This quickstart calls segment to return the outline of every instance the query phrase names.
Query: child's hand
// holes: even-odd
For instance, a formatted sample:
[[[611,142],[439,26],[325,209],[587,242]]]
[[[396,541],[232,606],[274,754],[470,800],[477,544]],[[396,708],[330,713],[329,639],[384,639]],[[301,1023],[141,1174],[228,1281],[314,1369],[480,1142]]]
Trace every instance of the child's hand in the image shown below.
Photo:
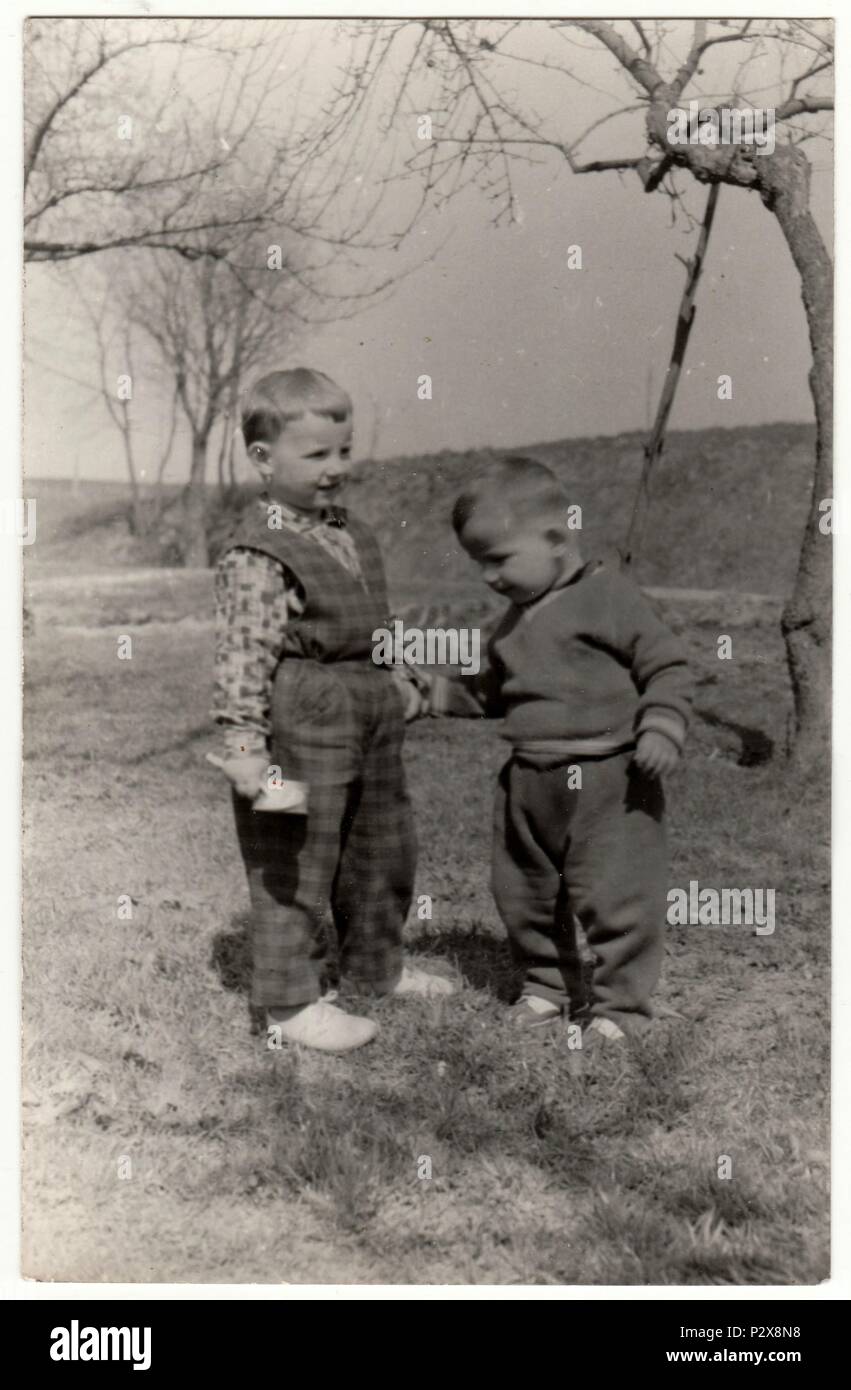
[[[225,759],[215,759],[215,763],[225,774],[231,782],[238,794],[253,801],[266,784],[270,764],[267,754],[246,754]],[[214,761],[211,755],[210,761]]]
[[[675,744],[665,736],[650,729],[640,734],[633,761],[640,770],[652,776],[660,777],[671,772],[677,765],[679,754]]]

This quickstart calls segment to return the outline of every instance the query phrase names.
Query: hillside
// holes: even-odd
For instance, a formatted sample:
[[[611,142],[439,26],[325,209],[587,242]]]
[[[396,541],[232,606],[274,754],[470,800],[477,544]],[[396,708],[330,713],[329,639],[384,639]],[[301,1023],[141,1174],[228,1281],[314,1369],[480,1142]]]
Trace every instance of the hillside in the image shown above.
[[[793,581],[807,504],[814,432],[807,426],[774,425],[745,429],[673,433],[651,485],[651,507],[639,572],[643,582],[657,586],[738,589],[780,595],[787,591]],[[471,567],[455,543],[447,520],[453,498],[470,475],[495,455],[489,450],[459,455],[451,453],[378,464],[358,476],[350,504],[376,523],[385,545],[391,584],[468,582]],[[584,540],[589,553],[624,541],[641,465],[642,438],[636,434],[573,440],[530,447],[524,451],[550,465],[566,485],[570,498],[582,506]]]
[[[785,595],[793,580],[807,503],[814,434],[809,425],[775,424],[755,427],[672,433],[653,480],[647,533],[637,572],[643,583],[662,587],[726,589]],[[427,591],[448,598],[469,586],[471,566],[456,544],[448,520],[453,499],[466,480],[498,453],[487,449],[407,457],[358,466],[352,480],[348,505],[375,525],[384,545],[391,587],[398,600]],[[80,483],[75,491],[70,482],[29,480],[26,494],[38,498],[38,542],[24,552],[29,564],[94,569],[131,564],[175,563],[172,549],[129,537],[123,511],[128,489],[122,484]],[[583,537],[589,554],[623,542],[640,471],[642,438],[638,433],[537,444],[524,451],[552,466],[583,511]]]

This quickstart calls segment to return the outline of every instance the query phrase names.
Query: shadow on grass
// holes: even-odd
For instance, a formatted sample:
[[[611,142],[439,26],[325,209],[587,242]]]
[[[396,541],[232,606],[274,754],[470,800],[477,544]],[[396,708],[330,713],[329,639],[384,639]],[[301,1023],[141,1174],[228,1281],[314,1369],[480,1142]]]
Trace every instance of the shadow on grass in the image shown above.
[[[445,959],[453,964],[467,985],[489,993],[504,1004],[513,1001],[519,989],[520,977],[511,960],[507,942],[475,926],[469,932],[458,928],[446,930],[418,924],[417,928],[407,930],[406,945],[415,953]],[[230,929],[218,932],[213,939],[211,962],[225,990],[248,996],[250,991],[251,961],[250,917],[247,912],[232,915]],[[329,984],[335,984],[333,966],[329,970]]]
[[[730,732],[738,738],[740,744],[736,762],[738,766],[747,767],[760,766],[770,761],[774,755],[775,744],[772,738],[760,730],[749,727],[704,708],[700,708],[695,711],[696,717],[714,729],[722,729]]]
[[[432,956],[449,958],[467,986],[490,993],[499,1003],[510,1004],[517,1000],[522,984],[522,972],[513,964],[507,940],[474,923],[471,929],[452,928],[439,931],[432,927],[422,927],[414,935],[409,927],[408,944],[416,950]],[[571,1019],[581,1022],[586,1018],[589,1005],[594,967],[594,955],[583,946],[584,954],[581,963],[581,976],[571,995]]]
[[[248,913],[238,913],[231,916],[230,931],[222,930],[214,935],[211,956],[211,964],[216,971],[225,990],[242,995],[244,999],[250,1032],[256,1036],[265,1032],[266,1022],[265,1010],[252,1005],[250,1001],[251,955],[250,917]]]
[[[482,929],[477,922],[468,930],[459,928],[439,929],[419,924],[415,930],[409,927],[406,942],[414,951],[450,961],[468,986],[487,992],[503,1003],[513,1002],[519,991],[520,975],[512,961],[507,941]]]
[[[211,964],[216,971],[224,989],[244,997],[248,1013],[250,1030],[255,1034],[266,1033],[266,1009],[251,1004],[250,995],[252,967],[251,948],[251,921],[249,912],[235,913],[231,918],[229,931],[220,931],[214,935],[211,954]],[[322,984],[322,988],[336,988],[339,982],[335,954],[334,943],[328,940],[328,969]]]
[[[231,917],[231,931],[218,931],[213,940],[211,963],[216,970],[225,990],[248,995],[251,974],[250,919],[248,913],[238,913]]]

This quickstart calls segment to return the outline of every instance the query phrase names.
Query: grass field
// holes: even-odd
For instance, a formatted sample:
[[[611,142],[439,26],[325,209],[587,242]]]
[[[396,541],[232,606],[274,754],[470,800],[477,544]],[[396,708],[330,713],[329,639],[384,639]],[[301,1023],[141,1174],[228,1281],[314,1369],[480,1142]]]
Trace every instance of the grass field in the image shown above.
[[[781,648],[773,625],[737,626],[731,662],[716,660],[717,622],[681,618],[700,674],[699,705],[687,760],[670,785],[674,885],[775,887],[775,935],[757,937],[742,928],[669,928],[658,1025],[641,1049],[580,1072],[562,1034],[529,1041],[508,1032],[503,1018],[513,979],[487,885],[490,789],[504,750],[491,726],[463,721],[425,721],[410,728],[406,753],[421,845],[417,892],[433,898],[433,920],[409,924],[409,947],[464,984],[448,1002],[385,1000],[374,1008],[383,1032],[365,1052],[339,1058],[267,1049],[250,1031],[246,999],[245,889],[223,784],[208,763],[212,646],[207,575],[75,579],[57,568],[55,583],[35,592],[35,631],[28,648],[25,765],[25,1273],[38,1279],[116,1281],[768,1284],[817,1282],[828,1276],[828,798],[807,802],[786,779],[780,755],[789,708]],[[117,660],[117,637],[132,635],[133,660]],[[118,916],[121,896],[132,898],[132,921]],[[732,1159],[732,1178],[717,1177],[722,1154]]]

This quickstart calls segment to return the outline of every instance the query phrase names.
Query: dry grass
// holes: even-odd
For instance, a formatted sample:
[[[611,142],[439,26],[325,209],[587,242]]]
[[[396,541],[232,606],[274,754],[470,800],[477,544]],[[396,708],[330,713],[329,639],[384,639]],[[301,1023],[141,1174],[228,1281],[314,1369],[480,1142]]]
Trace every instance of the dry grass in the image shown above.
[[[248,1027],[244,884],[223,788],[205,761],[211,632],[197,623],[62,629],[42,613],[28,662],[25,986],[25,1272],[40,1279],[118,1281],[653,1283],[807,1283],[827,1277],[828,924],[824,807],[799,804],[774,761],[738,767],[732,757],[755,715],[776,733],[785,716],[776,652],[743,635],[734,669],[704,682],[701,695],[715,722],[698,721],[690,761],[672,787],[674,858],[671,881],[776,887],[778,925],[773,937],[756,938],[739,928],[669,930],[661,1020],[643,1048],[578,1073],[562,1034],[529,1041],[509,1034],[503,1018],[513,979],[487,890],[488,816],[492,777],[504,752],[492,729],[459,721],[425,723],[410,730],[408,758],[422,848],[417,891],[433,896],[433,920],[410,926],[410,947],[461,978],[465,988],[449,1002],[385,1000],[374,1009],[383,1031],[367,1051],[342,1058],[267,1049]],[[133,661],[116,660],[116,634],[133,631]],[[733,1158],[732,1180],[716,1177],[721,1154]],[[117,917],[122,894],[133,897],[132,921]],[[690,636],[700,656],[711,639],[697,630]],[[418,1178],[423,1156],[431,1160],[431,1179]]]

